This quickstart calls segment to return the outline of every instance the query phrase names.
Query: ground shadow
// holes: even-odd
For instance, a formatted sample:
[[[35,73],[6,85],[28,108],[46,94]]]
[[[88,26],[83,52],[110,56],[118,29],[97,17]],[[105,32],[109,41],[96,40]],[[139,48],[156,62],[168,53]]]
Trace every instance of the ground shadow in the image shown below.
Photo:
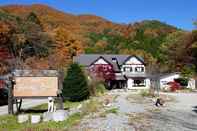
[[[48,111],[45,109],[41,109],[37,110],[33,109],[21,109],[19,113],[43,113]]]
[[[43,113],[49,111],[46,109],[21,109],[20,112],[16,113],[18,114],[23,113],[34,113],[32,114],[37,113]],[[69,110],[69,108],[64,108],[64,110]]]

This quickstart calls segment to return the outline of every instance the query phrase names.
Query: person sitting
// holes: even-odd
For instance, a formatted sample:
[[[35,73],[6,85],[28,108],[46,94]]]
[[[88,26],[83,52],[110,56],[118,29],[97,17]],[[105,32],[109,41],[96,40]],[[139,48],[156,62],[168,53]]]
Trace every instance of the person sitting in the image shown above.
[[[161,98],[157,98],[155,105],[158,107],[159,106],[164,106],[164,100]]]

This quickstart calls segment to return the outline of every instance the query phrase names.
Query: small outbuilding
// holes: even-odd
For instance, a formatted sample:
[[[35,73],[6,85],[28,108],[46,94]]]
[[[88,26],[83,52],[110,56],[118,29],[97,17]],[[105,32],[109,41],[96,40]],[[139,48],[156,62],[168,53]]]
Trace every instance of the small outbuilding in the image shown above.
[[[179,72],[174,72],[176,73],[172,73],[164,74],[159,76],[160,89],[164,89],[164,88],[168,87],[168,83],[173,82],[177,79],[180,78],[181,78],[181,73]],[[196,89],[196,80],[193,78],[189,78],[188,83],[186,87],[187,88],[192,89]]]

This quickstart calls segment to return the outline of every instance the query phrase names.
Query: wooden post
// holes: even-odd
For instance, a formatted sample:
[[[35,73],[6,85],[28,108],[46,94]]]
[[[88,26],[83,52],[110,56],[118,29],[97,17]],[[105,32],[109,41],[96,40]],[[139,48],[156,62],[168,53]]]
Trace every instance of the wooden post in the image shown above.
[[[7,82],[8,90],[8,114],[14,114],[13,105],[13,84],[11,79],[10,78]]]
[[[59,108],[63,110],[64,109],[63,98],[62,92],[63,88],[64,75],[63,71],[59,71],[58,74],[58,89],[57,96],[59,107]]]
[[[19,99],[14,99],[16,100],[15,103],[16,101],[16,106],[17,112],[18,114],[21,110],[22,100],[21,98]]]
[[[58,94],[57,98],[58,104],[58,109],[63,110],[64,109],[63,98],[61,94]]]
[[[59,98],[60,100],[59,99],[60,104],[59,102],[60,106],[60,109],[64,110],[62,109],[64,109],[63,98],[60,94]]]

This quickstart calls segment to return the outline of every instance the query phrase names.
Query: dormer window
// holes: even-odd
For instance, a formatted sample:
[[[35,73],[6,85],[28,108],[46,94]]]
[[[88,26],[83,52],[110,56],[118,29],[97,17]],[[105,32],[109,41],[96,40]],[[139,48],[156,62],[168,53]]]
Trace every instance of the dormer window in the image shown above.
[[[114,57],[112,57],[112,62],[116,62],[118,60]]]
[[[135,72],[144,72],[144,67],[136,67],[135,70]]]
[[[124,67],[123,70],[125,72],[132,72],[132,67]]]

